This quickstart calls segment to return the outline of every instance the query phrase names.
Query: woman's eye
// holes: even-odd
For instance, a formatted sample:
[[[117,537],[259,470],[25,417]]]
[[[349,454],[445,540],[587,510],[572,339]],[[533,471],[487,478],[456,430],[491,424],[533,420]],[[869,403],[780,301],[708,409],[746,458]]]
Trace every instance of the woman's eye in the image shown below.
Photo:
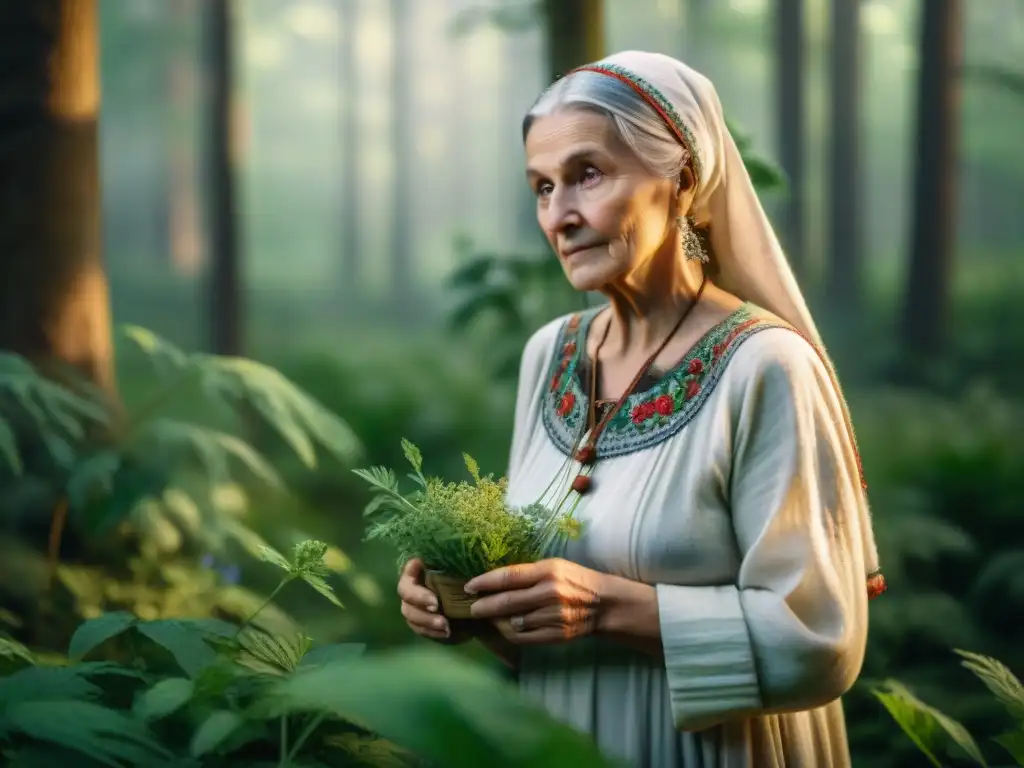
[[[603,176],[600,170],[592,166],[590,166],[585,169],[581,175],[581,183],[586,186],[591,185],[600,180]]]
[[[536,188],[536,195],[539,197],[544,197],[550,194],[552,190],[552,185],[548,183],[540,183]]]

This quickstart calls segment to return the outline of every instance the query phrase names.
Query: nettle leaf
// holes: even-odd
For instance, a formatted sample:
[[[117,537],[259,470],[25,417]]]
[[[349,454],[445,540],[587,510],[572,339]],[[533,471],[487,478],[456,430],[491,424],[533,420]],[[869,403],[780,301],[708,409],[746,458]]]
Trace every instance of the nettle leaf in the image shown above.
[[[190,626],[184,622],[172,619],[145,622],[140,622],[135,625],[137,630],[170,653],[178,664],[193,679],[204,668],[216,662],[218,654],[204,641],[204,636],[194,625]]]
[[[126,762],[136,765],[152,766],[160,760],[170,758],[171,754],[154,741],[149,733],[141,723],[114,710],[87,701],[26,701],[10,703],[5,710],[4,715],[7,727],[34,739],[60,745],[77,751],[103,764],[119,768]]]
[[[962,665],[980,679],[994,696],[1002,703],[1012,717],[1019,720],[1024,720],[1024,686],[1006,665],[991,657],[962,650],[954,651],[964,659]]]
[[[184,678],[169,678],[160,681],[137,697],[133,707],[134,715],[145,721],[160,719],[173,713],[182,707],[190,701],[195,691],[195,683],[191,680]]]
[[[423,460],[421,451],[418,447],[406,438],[401,438],[401,447],[406,458],[417,473],[422,471],[422,464]]]
[[[337,597],[332,587],[320,576],[312,574],[303,574],[299,577],[322,596],[329,600],[331,603],[340,608],[345,607]]]
[[[254,629],[248,629],[237,638],[245,652],[238,662],[255,671],[277,675],[291,673],[297,668],[311,646],[311,639],[302,632],[290,638],[283,635],[277,635]]]
[[[936,768],[943,768],[936,754],[950,741],[958,746],[980,765],[987,766],[986,762],[977,744],[963,725],[919,700],[902,684],[894,680],[888,680],[872,691],[905,733]]]
[[[259,556],[261,560],[270,563],[290,574],[292,570],[292,564],[282,554],[272,547],[268,545],[261,545],[259,548]]]
[[[215,750],[230,736],[245,724],[245,720],[237,713],[227,710],[217,710],[210,714],[194,733],[190,745],[190,754],[194,757],[200,757]]]
[[[69,644],[68,655],[71,659],[81,659],[95,648],[110,639],[122,633],[134,625],[137,620],[133,615],[127,612],[121,611],[106,613],[94,619],[89,620],[80,625],[74,633]]]

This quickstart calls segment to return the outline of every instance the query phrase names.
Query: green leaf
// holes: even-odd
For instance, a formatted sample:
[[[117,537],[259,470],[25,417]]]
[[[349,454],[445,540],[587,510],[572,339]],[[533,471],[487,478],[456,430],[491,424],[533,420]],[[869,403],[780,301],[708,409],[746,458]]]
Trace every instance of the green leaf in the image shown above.
[[[98,493],[108,494],[112,492],[115,475],[122,465],[122,456],[117,451],[101,451],[77,464],[72,473],[67,485],[68,500],[73,508],[77,509],[82,507]]]
[[[300,577],[310,586],[321,595],[329,600],[331,603],[340,608],[344,607],[335,594],[332,587],[321,577],[313,574],[304,574]]]
[[[204,641],[203,634],[194,627],[177,620],[167,619],[147,622],[140,622],[135,626],[138,631],[171,653],[177,663],[193,679],[202,669],[214,663],[217,658],[216,652]]]
[[[244,724],[244,719],[234,712],[227,710],[217,710],[210,714],[194,733],[190,745],[190,754],[194,757],[200,757],[213,751]]]
[[[233,435],[196,425],[167,419],[149,422],[139,433],[136,441],[148,454],[162,456],[172,463],[184,458],[197,460],[210,482],[217,483],[230,481],[229,459],[235,459],[258,479],[274,487],[283,487],[283,482],[277,472],[263,456],[247,443]]]
[[[1015,729],[996,737],[994,740],[1012,756],[1019,766],[1024,766],[1024,725],[1020,725]]]
[[[259,547],[259,556],[261,560],[268,562],[289,573],[293,570],[292,565],[283,555],[273,548],[268,545],[263,545]]]
[[[919,700],[902,684],[893,680],[888,680],[871,692],[886,708],[897,723],[936,768],[942,768],[936,754],[946,739],[951,740],[980,765],[987,765],[981,752],[973,738],[963,725]]]
[[[10,638],[0,636],[0,673],[4,673],[35,664],[34,659],[30,651],[22,644]]]
[[[9,704],[4,713],[7,729],[25,734],[30,738],[59,745],[79,752],[103,764],[119,768],[126,762],[141,766],[150,766],[172,755],[154,741],[146,729],[138,722],[116,711],[91,702],[77,701],[27,701]]]
[[[422,454],[419,448],[406,438],[402,438],[401,445],[404,455],[417,473],[422,472]]]
[[[467,453],[463,453],[463,457],[465,465],[471,476],[478,485],[480,482],[479,465],[475,459]]]
[[[1024,686],[1009,668],[994,658],[962,650],[954,651],[964,659],[962,665],[980,679],[994,696],[1002,703],[1012,717],[1018,720],[1024,720]]]
[[[193,681],[185,678],[167,678],[157,683],[139,696],[134,703],[133,710],[134,715],[145,721],[160,719],[173,713],[189,702],[195,690],[195,685]]]
[[[104,614],[94,619],[89,620],[80,625],[74,633],[69,644],[68,655],[70,659],[80,659],[104,642],[124,632],[135,624],[136,618],[130,613],[119,611]]]
[[[23,467],[17,441],[16,435],[8,422],[0,417],[0,456],[6,460],[8,467],[14,475],[19,476],[23,475]]]
[[[277,675],[290,673],[294,671],[310,647],[311,639],[301,633],[288,640],[285,636],[272,634],[260,630],[249,628],[239,636],[239,642],[245,652],[238,662],[256,671]]]
[[[145,354],[156,370],[166,373],[184,368],[188,365],[189,357],[184,351],[145,328],[132,325],[124,325],[120,329],[125,338],[132,342],[139,350]]]
[[[340,661],[350,661],[363,655],[366,650],[366,645],[362,643],[341,643],[339,644],[329,644],[313,647],[303,655],[299,664],[299,668],[322,665]]]
[[[572,765],[600,768],[611,764],[588,737],[554,720],[537,706],[521,698],[516,691],[494,675],[451,654],[431,649],[382,654],[352,662],[332,662],[297,671],[295,675],[276,684],[263,699],[269,713],[318,710],[349,718],[435,764],[453,768],[510,768],[529,765],[533,768],[561,768]]]
[[[275,369],[247,359],[201,356],[199,363],[204,391],[227,402],[242,400],[249,403],[288,444],[309,468],[316,467],[317,461],[314,443],[319,443],[341,461],[351,461],[361,452],[361,445],[357,437],[345,423],[301,390]]]

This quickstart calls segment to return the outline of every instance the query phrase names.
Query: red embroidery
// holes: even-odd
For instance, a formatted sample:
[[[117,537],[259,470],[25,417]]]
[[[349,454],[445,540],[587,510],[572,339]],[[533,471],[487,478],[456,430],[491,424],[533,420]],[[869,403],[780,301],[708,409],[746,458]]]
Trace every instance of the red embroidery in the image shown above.
[[[887,591],[887,585],[883,574],[877,571],[867,576],[867,592],[869,600],[875,599]]]

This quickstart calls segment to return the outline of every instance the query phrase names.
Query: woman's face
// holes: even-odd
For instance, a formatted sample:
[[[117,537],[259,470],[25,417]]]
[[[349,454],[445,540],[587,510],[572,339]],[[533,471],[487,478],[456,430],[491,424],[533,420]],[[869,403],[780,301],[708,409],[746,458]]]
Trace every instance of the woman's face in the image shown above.
[[[609,117],[587,110],[566,110],[534,120],[525,141],[528,180],[536,195],[538,221],[573,287],[582,291],[599,290],[620,281],[668,249],[675,255],[672,235],[678,207],[678,183],[652,174],[618,135]]]

